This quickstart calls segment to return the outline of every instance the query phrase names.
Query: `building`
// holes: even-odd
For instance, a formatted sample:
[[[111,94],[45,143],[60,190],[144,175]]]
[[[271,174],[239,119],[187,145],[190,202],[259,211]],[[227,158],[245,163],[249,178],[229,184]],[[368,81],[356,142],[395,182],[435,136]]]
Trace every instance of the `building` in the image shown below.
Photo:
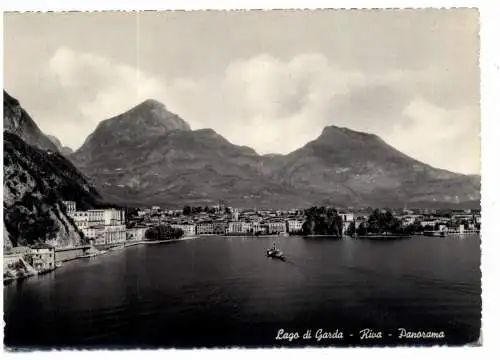
[[[107,226],[110,225],[120,225],[124,224],[125,220],[125,215],[123,210],[120,210],[111,208],[109,209],[99,209],[89,210],[89,222],[93,222]]]
[[[213,233],[219,235],[224,235],[227,233],[228,229],[228,225],[226,221],[215,221],[213,225]]]
[[[106,244],[114,244],[125,243],[126,239],[126,226],[124,225],[110,225],[104,227],[104,231],[105,241]]]
[[[435,226],[437,222],[434,220],[424,220],[426,221],[421,221],[420,225],[424,227],[426,226],[430,226],[434,227]]]
[[[418,219],[419,221],[420,216],[418,215],[405,215],[401,217],[401,219],[403,226],[407,226],[411,224],[414,224]]]
[[[278,233],[286,232],[286,223],[283,221],[279,221],[281,222],[268,222],[267,224],[269,228],[269,233],[272,234],[280,234]]]
[[[175,229],[180,229],[183,231],[183,235],[186,236],[191,236],[196,234],[196,224],[184,223],[182,224],[171,224],[170,226]]]
[[[296,233],[302,231],[302,228],[304,221],[296,219],[289,219],[288,221],[287,219],[288,231],[288,232],[292,233]]]
[[[73,213],[68,215],[70,215],[76,224],[76,222],[87,222],[88,224],[89,219],[89,215],[88,211],[76,211]]]
[[[126,229],[124,225],[118,225],[104,226],[95,226],[94,228],[96,232],[96,238],[95,244],[104,245],[113,245],[126,242]]]
[[[144,217],[150,215],[151,212],[150,209],[145,209],[143,210],[139,210],[137,213],[138,216],[140,217]]]
[[[82,230],[86,239],[87,239],[95,244],[104,244],[105,242],[104,231],[105,227],[102,225],[94,225]]]
[[[196,234],[201,235],[215,234],[214,233],[214,224],[211,222],[204,222],[196,224]]]
[[[78,229],[79,229],[84,232],[90,226],[88,220],[74,220],[74,222]]]
[[[341,216],[343,222],[350,222],[354,221],[354,214],[352,213],[340,213],[337,215]]]
[[[100,225],[96,225],[88,229],[89,239],[93,239],[94,245],[115,245],[125,243],[127,239],[127,230],[125,225],[110,225],[106,226]]]
[[[73,213],[71,215],[76,224],[81,224],[86,227],[90,226],[103,225],[121,225],[125,223],[125,215],[124,210],[109,208],[111,209],[95,209],[84,211],[76,211]]]
[[[66,209],[66,213],[69,215],[75,213],[76,211],[76,203],[73,201],[63,201],[63,203]]]
[[[266,234],[268,231],[268,227],[263,224],[260,222],[253,222],[252,225],[252,232],[255,234],[259,233],[262,234]]]
[[[29,252],[31,259],[31,265],[37,272],[41,272],[50,271],[55,269],[55,248],[49,245],[45,244],[39,244],[31,247]]]
[[[229,222],[228,233],[251,233],[252,231],[252,224],[248,222],[242,221],[231,221],[233,222]]]

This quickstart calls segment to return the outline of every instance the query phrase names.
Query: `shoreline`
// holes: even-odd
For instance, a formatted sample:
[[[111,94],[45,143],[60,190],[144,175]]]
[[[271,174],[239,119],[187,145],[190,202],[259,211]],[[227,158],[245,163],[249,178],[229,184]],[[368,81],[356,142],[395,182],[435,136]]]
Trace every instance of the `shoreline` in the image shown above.
[[[155,240],[150,240],[152,241],[145,240],[128,245],[129,246],[131,246],[141,244],[156,244],[172,242],[176,242],[190,240],[198,239],[201,237],[199,236],[185,236],[187,237],[182,237],[178,239]]]
[[[198,235],[186,236],[178,239],[156,240],[149,241],[145,240],[134,242],[122,243],[104,250],[99,250],[90,254],[76,257],[72,259],[62,260],[60,266],[56,266],[54,269],[41,271],[34,273],[29,273],[23,276],[16,277],[12,278],[4,279],[4,286],[28,278],[39,275],[43,275],[57,270],[64,263],[71,261],[97,257],[112,252],[124,249],[128,247],[139,245],[153,245],[165,243],[176,242],[199,239],[203,237],[209,238],[212,237],[243,237],[271,239],[293,237],[298,236],[304,238],[334,238],[338,240],[349,238],[351,239],[368,240],[385,240],[408,239],[414,236],[427,236],[423,234],[403,235],[369,235],[352,237],[344,234],[341,238],[334,235],[317,235],[313,234],[309,235],[302,235],[296,234],[284,236],[275,234],[276,235],[226,235],[208,234],[206,235]],[[469,231],[464,233],[454,232],[448,232],[445,237],[449,236],[453,237],[460,236],[480,235],[480,231]]]

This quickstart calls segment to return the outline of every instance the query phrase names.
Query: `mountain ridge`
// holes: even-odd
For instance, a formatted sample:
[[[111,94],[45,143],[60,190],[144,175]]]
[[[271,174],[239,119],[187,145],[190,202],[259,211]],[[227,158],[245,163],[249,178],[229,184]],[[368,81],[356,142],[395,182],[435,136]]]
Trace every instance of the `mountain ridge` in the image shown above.
[[[148,122],[146,118],[152,116],[150,108],[161,109],[170,115],[164,104],[150,100],[106,121],[106,131],[100,123],[83,146],[70,156],[71,160],[86,174],[106,189],[111,196],[149,204],[164,202],[182,204],[186,202],[206,203],[220,199],[228,199],[238,204],[249,206],[273,203],[277,206],[283,204],[300,206],[322,202],[334,202],[359,206],[383,204],[418,203],[424,202],[457,204],[464,201],[478,201],[480,197],[480,179],[432,167],[405,154],[386,143],[378,136],[332,125],[325,127],[320,135],[300,148],[287,154],[275,154],[259,155],[253,148],[233,144],[212,129],[192,130],[184,120],[176,122],[185,125],[167,127],[162,131],[156,131],[155,120]],[[133,126],[141,122],[141,131],[133,133],[123,126]],[[113,134],[119,141],[108,140],[109,134]]]

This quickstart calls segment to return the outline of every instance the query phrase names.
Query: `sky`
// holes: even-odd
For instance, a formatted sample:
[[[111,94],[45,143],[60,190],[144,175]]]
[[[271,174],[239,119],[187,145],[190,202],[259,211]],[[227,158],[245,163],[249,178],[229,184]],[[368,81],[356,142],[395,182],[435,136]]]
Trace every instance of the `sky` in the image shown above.
[[[4,15],[4,88],[23,105],[44,132],[58,137],[63,144],[76,150],[101,121],[122,113],[148,98],[156,99],[189,123],[193,129],[212,128],[235,144],[251,146],[259,153],[288,153],[316,138],[325,126],[333,125],[376,134],[402,152],[436,167],[467,174],[480,174],[480,89],[478,12],[473,9],[325,10],[152,12],[132,13],[116,12],[72,13],[9,13]]]

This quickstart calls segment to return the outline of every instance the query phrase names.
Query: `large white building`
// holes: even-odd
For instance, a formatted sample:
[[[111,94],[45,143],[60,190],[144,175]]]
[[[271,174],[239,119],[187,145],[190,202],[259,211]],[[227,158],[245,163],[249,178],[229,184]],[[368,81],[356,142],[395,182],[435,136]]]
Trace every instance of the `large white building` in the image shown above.
[[[83,225],[87,224],[87,226],[96,226],[101,225],[105,226],[114,225],[121,225],[125,223],[125,215],[123,210],[115,209],[111,208],[109,209],[93,209],[85,211],[76,211],[70,214],[70,215],[76,223],[81,223],[83,227]]]
[[[99,245],[113,245],[123,243],[125,243],[127,236],[127,230],[125,225],[113,225],[105,226],[100,225],[92,227],[95,232],[94,244]]]
[[[269,228],[269,233],[272,234],[276,234],[284,232],[286,232],[286,223],[283,221],[279,221],[281,222],[268,222],[267,224]]]
[[[74,206],[74,202],[64,202],[69,215],[73,220],[78,229],[82,231],[85,237],[90,240],[93,240],[95,244],[113,244],[127,241],[126,240],[125,215],[123,210],[115,209],[111,208],[107,209],[93,209],[85,211],[76,211],[76,207]]]
[[[248,222],[240,221],[233,221],[229,223],[228,233],[247,233],[252,232],[252,224]]]
[[[293,219],[289,219],[288,221],[287,219],[288,231],[291,233],[301,232],[302,228],[304,222],[301,220]]]
[[[88,210],[89,216],[89,223],[96,224],[101,224],[105,226],[114,225],[120,225],[125,222],[125,218],[124,211],[116,209],[110,208],[112,209],[98,209]]]

